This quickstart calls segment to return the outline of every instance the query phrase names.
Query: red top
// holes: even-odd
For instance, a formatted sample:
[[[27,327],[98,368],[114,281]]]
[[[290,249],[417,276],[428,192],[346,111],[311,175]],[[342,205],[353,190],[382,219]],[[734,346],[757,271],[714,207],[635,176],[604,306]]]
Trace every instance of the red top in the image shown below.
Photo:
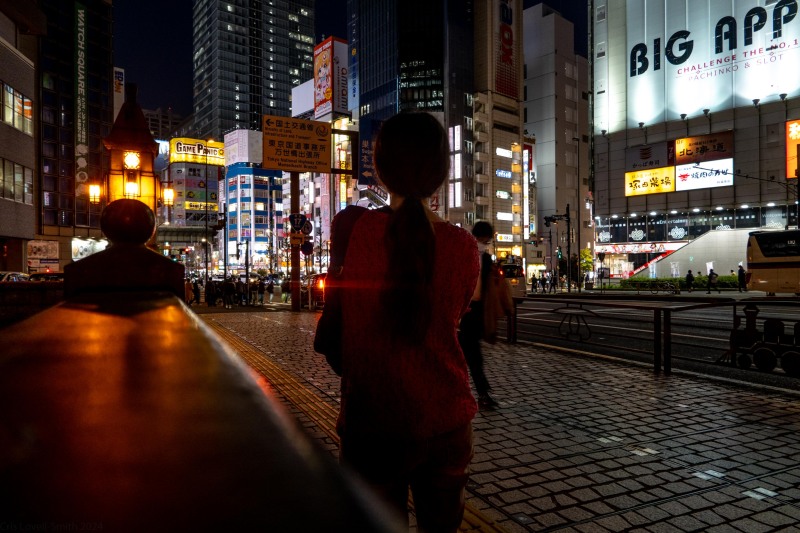
[[[353,287],[343,294],[343,359],[341,408],[338,425],[352,430],[394,435],[407,439],[420,439],[448,432],[470,422],[478,409],[471,392],[467,366],[457,339],[457,326],[469,304],[479,273],[479,257],[475,240],[466,230],[444,222],[435,222],[436,250],[433,281],[432,320],[424,345],[400,348],[383,332],[377,319],[380,310],[379,299],[387,269],[387,255],[383,245],[389,213],[369,210],[359,218],[350,237],[343,274],[343,283]]]

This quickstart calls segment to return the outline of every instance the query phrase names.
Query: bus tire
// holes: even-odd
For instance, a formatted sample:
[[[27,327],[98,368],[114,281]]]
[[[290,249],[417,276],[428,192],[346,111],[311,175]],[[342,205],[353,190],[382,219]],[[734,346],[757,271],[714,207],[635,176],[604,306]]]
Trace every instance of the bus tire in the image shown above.
[[[792,351],[786,351],[781,357],[781,367],[787,375],[794,377],[800,377],[800,353]]]
[[[772,372],[777,365],[777,358],[775,354],[772,350],[765,348],[758,348],[753,355],[753,362],[758,369],[763,372]]]
[[[752,360],[750,356],[746,353],[742,353],[736,358],[737,366],[742,369],[746,370],[750,368],[752,364]]]

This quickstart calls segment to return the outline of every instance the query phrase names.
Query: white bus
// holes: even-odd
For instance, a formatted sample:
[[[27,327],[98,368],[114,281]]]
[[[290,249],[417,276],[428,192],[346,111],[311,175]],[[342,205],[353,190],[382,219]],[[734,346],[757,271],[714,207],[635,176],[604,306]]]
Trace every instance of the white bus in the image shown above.
[[[746,256],[747,260],[748,281],[747,286],[749,290],[765,291],[769,296],[778,293],[792,293],[800,296],[800,229],[778,231],[756,231],[749,234]]]

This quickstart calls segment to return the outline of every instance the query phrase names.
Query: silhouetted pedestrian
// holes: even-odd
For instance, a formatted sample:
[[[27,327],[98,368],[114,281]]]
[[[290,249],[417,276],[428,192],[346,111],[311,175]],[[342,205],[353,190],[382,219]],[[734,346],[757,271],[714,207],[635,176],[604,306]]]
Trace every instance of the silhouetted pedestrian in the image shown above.
[[[468,369],[457,339],[456,326],[467,308],[478,278],[479,264],[474,238],[462,228],[446,222],[430,210],[427,198],[439,190],[449,173],[450,151],[447,134],[438,120],[428,113],[402,113],[383,122],[374,147],[374,164],[381,182],[391,192],[391,210],[365,210],[354,223],[348,242],[347,261],[341,275],[343,290],[341,302],[343,322],[341,407],[337,428],[340,435],[340,460],[357,471],[380,495],[407,517],[408,492],[411,488],[419,531],[456,532],[461,524],[464,508],[464,494],[472,453],[472,420],[478,408],[469,386]],[[333,219],[332,240],[336,240],[337,224],[353,214],[358,207],[350,206]]]
[[[746,276],[746,272],[742,265],[739,265],[737,275],[738,288],[739,292],[746,292],[747,290]]]
[[[721,295],[721,292],[718,286],[718,274],[712,269],[709,270],[707,285],[707,294],[710,294],[713,289],[716,289]]]
[[[690,294],[693,290],[693,289],[695,278],[693,274],[691,268],[687,273],[685,279],[685,283],[688,291]]]

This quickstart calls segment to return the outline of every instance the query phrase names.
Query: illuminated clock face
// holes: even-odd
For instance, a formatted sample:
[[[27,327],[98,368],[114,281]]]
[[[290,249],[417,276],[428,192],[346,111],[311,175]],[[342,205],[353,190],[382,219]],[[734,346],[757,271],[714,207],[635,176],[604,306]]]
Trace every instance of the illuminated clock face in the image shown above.
[[[140,155],[136,152],[125,152],[123,156],[123,160],[125,168],[130,169],[138,169],[140,165]]]

